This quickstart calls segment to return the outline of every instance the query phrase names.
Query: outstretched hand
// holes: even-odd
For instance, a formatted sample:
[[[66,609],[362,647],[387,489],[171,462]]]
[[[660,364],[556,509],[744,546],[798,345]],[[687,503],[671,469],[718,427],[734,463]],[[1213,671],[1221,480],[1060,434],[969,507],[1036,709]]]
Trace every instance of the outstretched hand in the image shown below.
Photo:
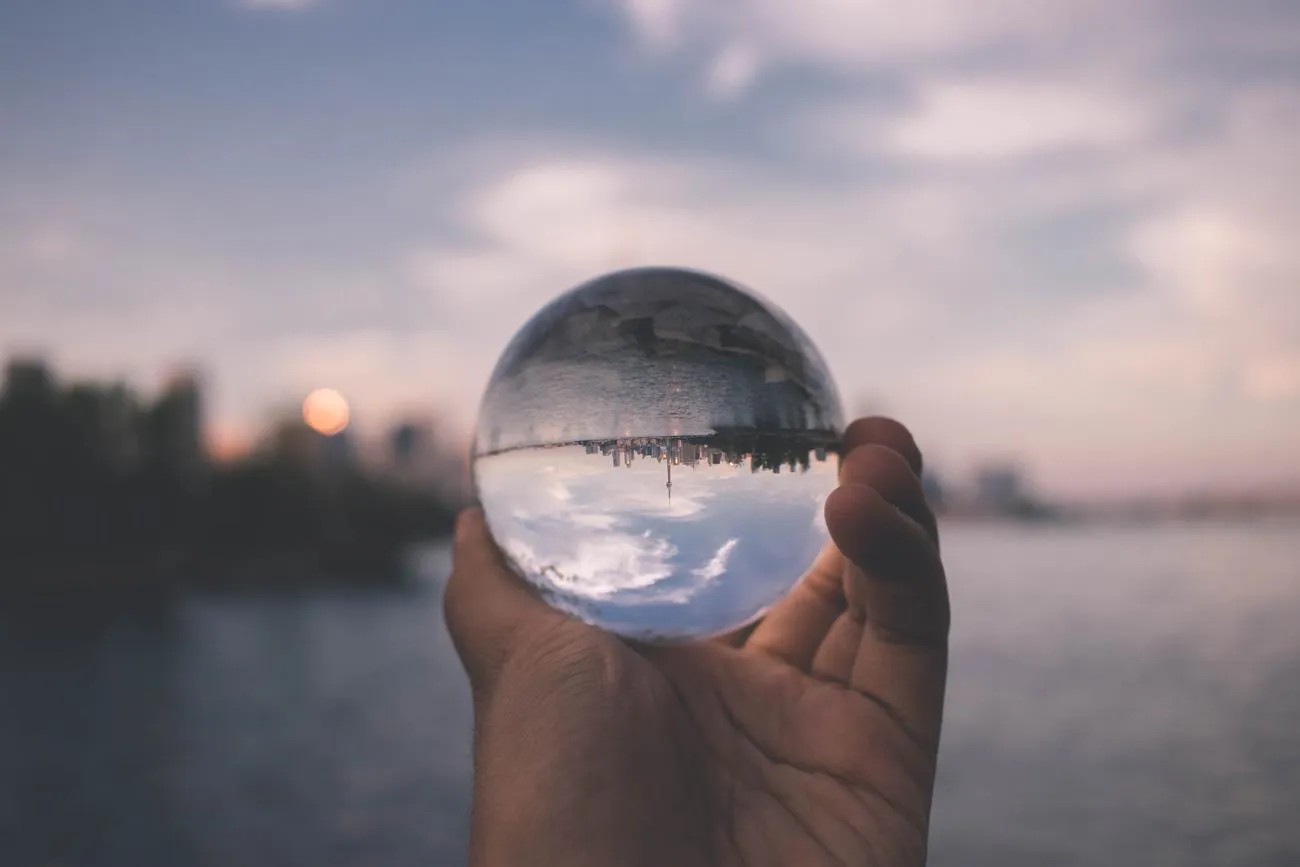
[[[846,432],[839,486],[825,504],[830,543],[790,595],[744,638],[667,646],[634,645],[557,612],[536,598],[504,563],[478,510],[466,511],[459,523],[444,613],[470,680],[475,708],[475,786],[470,860],[476,865],[923,865],[945,689],[949,608],[934,519],[920,487],[921,456],[909,432],[893,420],[857,420]]]

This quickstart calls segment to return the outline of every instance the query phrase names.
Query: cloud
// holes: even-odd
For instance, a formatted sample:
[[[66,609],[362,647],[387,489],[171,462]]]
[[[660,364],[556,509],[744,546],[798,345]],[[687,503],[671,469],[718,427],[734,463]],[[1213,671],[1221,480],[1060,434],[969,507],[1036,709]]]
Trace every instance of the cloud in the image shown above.
[[[732,0],[715,3],[689,3],[678,0],[620,0],[614,4],[639,40],[663,54],[692,50],[713,58],[743,44],[761,66],[813,67],[852,77],[876,77],[901,71],[928,74],[941,69],[971,71],[1069,69],[1108,74],[1183,62],[1190,57],[1203,64],[1205,56],[1284,57],[1300,44],[1300,26],[1273,13],[1265,3],[1228,8],[1214,3],[1174,3],[1167,0],[998,0],[977,4],[956,0],[920,0],[906,4],[878,1],[807,0],[798,4],[779,0]]]
[[[692,574],[703,582],[709,582],[725,574],[727,567],[727,562],[732,552],[740,542],[740,538],[731,538],[722,544],[706,564],[693,570]]]
[[[981,4],[977,9],[959,0],[922,0],[902,6],[877,0],[849,4],[838,0],[809,0],[800,4],[763,0],[733,0],[721,3],[700,4],[662,0],[624,0],[618,5],[635,32],[649,45],[669,51],[691,42],[711,47],[744,39],[764,56],[788,62],[814,62],[847,69],[869,68],[883,61],[925,57],[987,43],[1004,34],[1040,38],[1067,28],[1062,11],[1088,12],[1089,4],[1072,1],[1043,4],[1010,0]],[[1095,10],[1087,18],[1100,17]],[[1114,8],[1114,3],[1096,4]]]
[[[1013,80],[985,82],[947,82],[921,87],[917,110],[896,120],[883,131],[887,145],[903,155],[942,159],[1016,158],[1046,151],[1123,146],[1143,140],[1151,120],[1140,108],[1116,96],[1092,92],[1075,86],[1047,84],[1035,81]]]
[[[1263,358],[1249,363],[1244,373],[1244,384],[1247,391],[1251,396],[1264,401],[1276,401],[1293,399],[1300,394],[1300,352],[1293,351],[1286,354]]]
[[[715,269],[766,292],[789,286],[827,286],[873,266],[887,268],[889,256],[874,244],[863,244],[862,223],[886,229],[886,219],[902,225],[888,234],[900,238],[913,228],[924,234],[928,227],[886,213],[893,199],[872,201],[837,184],[814,190],[754,172],[754,168],[710,158],[671,159],[590,148],[574,148],[489,172],[466,196],[460,210],[471,241],[425,246],[406,258],[419,263],[415,276],[432,291],[455,284],[467,309],[505,304],[522,312],[601,270],[647,263],[667,263]],[[879,297],[882,309],[892,303],[886,290],[873,291],[870,281],[859,289],[863,300]],[[880,322],[882,330],[897,323]]]
[[[49,200],[0,208],[0,348],[47,346],[70,373],[119,372],[146,381],[169,359],[211,360],[213,414],[251,425],[272,401],[324,383],[346,390],[364,429],[411,405],[437,404],[469,427],[496,354],[536,308],[559,292],[608,269],[648,263],[699,266],[745,283],[784,306],[821,346],[852,406],[867,398],[906,419],[942,462],[958,464],[1018,442],[1050,486],[1132,485],[1240,470],[1291,472],[1300,428],[1299,292],[1300,166],[1290,151],[1300,132],[1300,84],[1286,62],[1300,47],[1300,18],[1269,12],[1265,3],[1153,0],[838,2],[611,0],[645,50],[665,65],[688,64],[705,95],[734,101],[705,132],[665,129],[653,140],[622,116],[548,112],[545,126],[497,120],[402,166],[387,161],[412,146],[375,140],[384,165],[311,157],[361,204],[321,212],[318,198],[298,198],[270,172],[266,199],[212,199],[210,189],[147,174],[97,188],[30,176],[21,191]],[[677,77],[665,74],[654,107],[629,89],[628,115],[651,117],[677,99]],[[313,3],[244,2],[244,7],[288,11]],[[249,138],[248,165],[277,156]],[[333,233],[284,231],[331,222]],[[239,187],[215,166],[212,184]]]
[[[1157,290],[1168,294],[1202,340],[1202,349],[1222,359],[1236,385],[1253,398],[1262,401],[1300,400],[1300,292],[1300,258],[1296,255],[1292,239],[1300,228],[1300,214],[1274,215],[1268,220],[1261,213],[1190,209],[1169,213],[1134,228],[1132,238],[1135,254],[1147,267]]]
[[[559,547],[541,554],[527,541],[518,536],[511,536],[503,543],[510,555],[524,570],[535,573],[551,573],[558,576],[568,592],[575,596],[590,599],[605,599],[635,591],[645,591],[654,599],[658,598],[654,591],[655,585],[672,576],[673,570],[670,562],[678,550],[666,540],[645,538],[628,534],[598,530],[578,539],[558,554]]]
[[[1048,486],[1079,487],[1105,475],[1073,469],[1095,458],[1097,438],[1119,417],[1133,439],[1182,438],[1178,460],[1195,463],[1247,441],[1285,463],[1285,439],[1300,433],[1296,388],[1299,256],[1288,241],[1300,227],[1300,208],[1284,193],[1300,184],[1286,144],[1300,129],[1300,99],[1292,91],[1250,87],[1219,94],[1213,118],[1191,134],[1169,135],[1185,104],[1177,93],[1151,107],[1151,94],[1000,78],[919,86],[919,100],[898,111],[881,111],[879,145],[819,176],[785,174],[759,162],[699,155],[660,158],[623,147],[548,146],[479,174],[458,207],[467,241],[426,245],[419,254],[432,282],[457,279],[465,321],[503,321],[488,310],[514,310],[496,342],[500,346],[527,314],[556,292],[609,267],[648,263],[697,265],[733,277],[776,300],[811,332],[849,395],[875,394],[959,462],[1008,447],[1008,423],[1033,433],[1027,457],[1044,468]],[[1200,421],[1226,413],[1238,420],[1214,432]],[[1005,122],[981,128],[982,111]],[[1176,480],[1173,463],[1155,472]]]
[[[725,47],[713,60],[707,72],[706,85],[708,92],[713,96],[724,99],[732,98],[742,93],[758,76],[760,66],[757,52],[750,46],[737,44]]]
[[[634,24],[640,36],[651,45],[665,47],[675,44],[681,37],[681,30],[688,4],[682,0],[622,0],[621,5]]]
[[[19,239],[15,249],[8,255],[14,258],[24,260],[31,266],[47,268],[59,268],[73,264],[87,252],[85,240],[70,228],[52,225],[35,228],[24,238]]]
[[[1300,131],[1300,97],[1288,89],[1246,88],[1219,97],[1212,124],[1179,139],[1118,122],[1087,144],[1044,158],[1042,133],[999,142],[997,160],[965,145],[941,159],[900,152],[890,143],[831,165],[802,150],[784,167],[736,154],[660,154],[610,141],[515,140],[509,149],[471,146],[454,185],[410,186],[406,195],[437,197],[440,225],[420,235],[394,233],[385,247],[390,260],[357,261],[348,272],[325,266],[292,268],[199,256],[158,225],[128,236],[78,237],[76,268],[99,276],[89,297],[61,271],[10,256],[0,311],[0,342],[6,349],[39,340],[73,371],[110,370],[147,378],[163,359],[212,358],[214,413],[251,425],[271,402],[323,384],[342,389],[357,410],[358,429],[373,429],[407,407],[438,405],[468,428],[497,353],[534,310],[559,292],[611,268],[650,263],[704,267],[747,284],[784,307],[818,342],[851,405],[870,394],[908,421],[946,462],[959,464],[1019,442],[1050,488],[1100,484],[1098,450],[1122,417],[1127,441],[1177,437],[1182,445],[1136,460],[1107,484],[1177,472],[1178,465],[1209,473],[1210,458],[1236,446],[1285,459],[1285,443],[1300,433],[1297,405],[1297,256],[1289,242],[1300,229],[1300,208],[1289,194],[1300,182],[1288,145]],[[921,129],[957,97],[937,83],[930,96],[882,113],[881,129]],[[975,103],[1042,91],[1001,79],[981,79]],[[82,225],[74,216],[5,227],[4,237],[35,238],[43,225]],[[1095,99],[1129,119],[1125,98]],[[1106,460],[1124,457],[1120,446],[1106,446]],[[1047,141],[1067,142],[1064,123]],[[806,158],[817,172],[790,170]]]
[[[966,78],[918,82],[903,105],[883,105],[879,101],[842,99],[802,113],[796,122],[783,124],[780,132],[816,156],[845,156],[863,161],[896,159],[921,162],[1000,161],[1007,164],[1044,155],[1086,156],[1143,144],[1171,121],[1165,114],[1175,114],[1175,106],[1142,104],[1133,97],[1083,85],[1054,83],[1032,78]]]
[[[663,483],[666,467],[654,459],[636,458],[630,467],[614,467],[606,455],[588,455],[579,447],[511,451],[488,457],[476,465],[480,497],[499,543],[528,572],[547,576],[581,611],[612,602],[602,616],[616,621],[624,616],[648,627],[661,620],[665,628],[714,631],[763,608],[784,595],[825,539],[825,530],[813,522],[812,533],[796,533],[834,485],[835,464],[816,462],[808,472],[776,475],[711,465],[678,467],[670,503]],[[556,499],[554,487],[563,482],[567,495]],[[684,499],[692,504],[684,512],[677,507]],[[772,541],[777,530],[781,531],[780,544]]]
[[[243,8],[256,11],[285,12],[300,12],[319,5],[325,0],[238,0],[239,5]]]

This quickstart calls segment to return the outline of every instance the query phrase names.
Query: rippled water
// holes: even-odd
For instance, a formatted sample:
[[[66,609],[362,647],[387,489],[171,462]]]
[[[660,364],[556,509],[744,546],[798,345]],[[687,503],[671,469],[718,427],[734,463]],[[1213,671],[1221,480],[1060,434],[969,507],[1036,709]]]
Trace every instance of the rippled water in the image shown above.
[[[441,621],[437,585],[407,591],[193,599],[179,605],[61,617],[11,616],[0,625],[0,864],[172,867],[176,865],[424,865],[462,862],[470,783],[468,695]],[[944,540],[955,604],[950,697],[934,816],[933,865],[1291,865],[1300,859],[1300,525],[1270,526],[1193,526],[1116,530],[948,526]],[[432,553],[431,573],[443,574],[443,554]]]

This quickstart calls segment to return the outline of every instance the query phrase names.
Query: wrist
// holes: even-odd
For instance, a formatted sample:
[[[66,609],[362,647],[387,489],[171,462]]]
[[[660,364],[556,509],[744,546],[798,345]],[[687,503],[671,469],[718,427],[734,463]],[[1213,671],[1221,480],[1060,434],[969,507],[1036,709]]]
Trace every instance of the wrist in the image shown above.
[[[611,732],[590,724],[548,725],[547,714],[514,714],[480,730],[476,745],[476,773],[471,840],[471,864],[480,867],[511,865],[582,867],[660,867],[664,864],[692,865],[700,848],[702,830],[700,800],[670,783],[677,775],[664,773],[664,757],[641,741],[609,747]]]

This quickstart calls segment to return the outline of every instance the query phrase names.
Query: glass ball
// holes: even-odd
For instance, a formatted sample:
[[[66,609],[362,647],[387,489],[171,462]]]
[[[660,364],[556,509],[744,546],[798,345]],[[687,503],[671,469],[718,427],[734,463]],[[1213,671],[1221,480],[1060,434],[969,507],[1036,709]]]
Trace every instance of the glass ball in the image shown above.
[[[550,605],[588,623],[634,639],[652,641],[696,639],[725,633],[752,623],[790,591],[828,539],[822,506],[836,483],[842,412],[837,390],[820,354],[802,330],[777,307],[729,281],[698,272],[672,268],[642,268],[613,273],[576,287],[545,306],[513,337],[496,366],[482,402],[473,451],[473,478],[491,533],[510,562]]]

